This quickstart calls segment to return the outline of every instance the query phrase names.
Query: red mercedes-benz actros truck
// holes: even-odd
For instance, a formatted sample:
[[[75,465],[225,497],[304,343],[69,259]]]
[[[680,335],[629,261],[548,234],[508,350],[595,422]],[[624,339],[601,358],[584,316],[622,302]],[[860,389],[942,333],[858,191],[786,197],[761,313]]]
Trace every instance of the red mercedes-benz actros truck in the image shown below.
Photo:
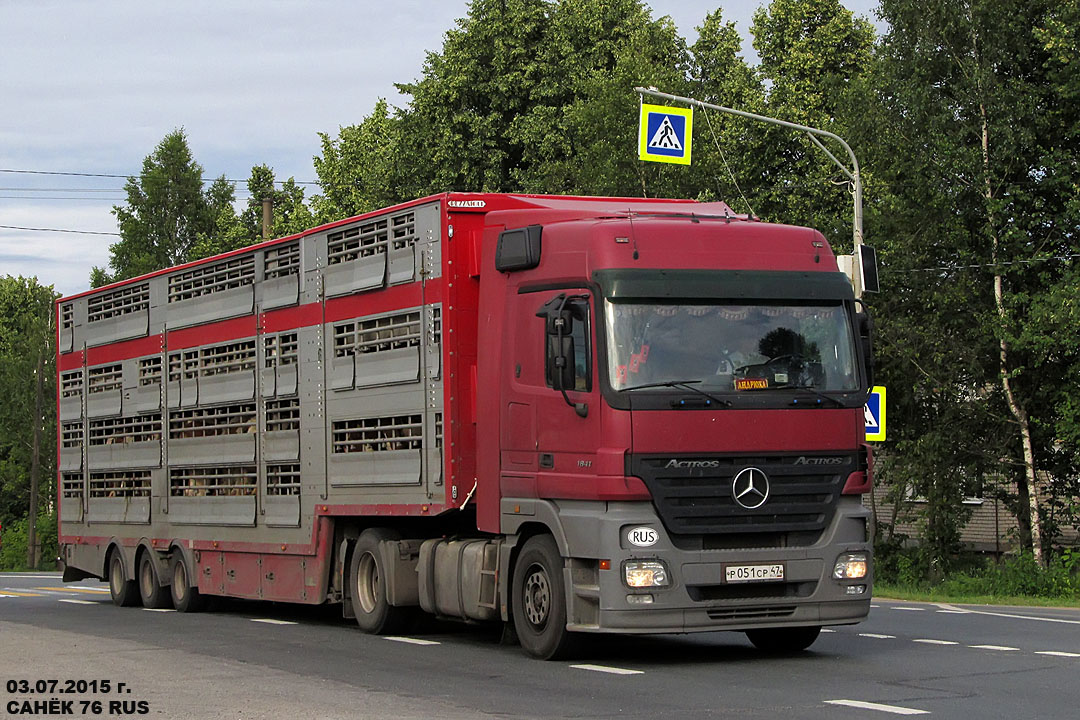
[[[528,653],[545,659],[563,655],[582,633],[675,633],[737,629],[765,649],[805,649],[824,626],[859,622],[868,615],[872,574],[868,516],[860,497],[870,489],[871,457],[865,443],[863,407],[871,380],[869,323],[821,233],[734,214],[726,204],[673,200],[447,193],[411,202],[58,300],[60,558],[65,579],[107,578],[115,604],[197,610],[210,595],[309,603],[336,602],[369,633],[393,633],[417,613],[509,624]]]

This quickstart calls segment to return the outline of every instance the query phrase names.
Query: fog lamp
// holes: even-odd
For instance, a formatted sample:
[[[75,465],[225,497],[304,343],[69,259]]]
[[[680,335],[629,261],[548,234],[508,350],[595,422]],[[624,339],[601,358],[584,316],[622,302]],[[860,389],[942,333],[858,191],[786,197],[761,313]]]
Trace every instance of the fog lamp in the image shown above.
[[[655,601],[651,594],[632,594],[626,596],[627,603],[633,605],[651,604]]]
[[[668,573],[665,565],[660,561],[627,561],[624,565],[624,574],[626,585],[633,588],[656,587],[663,587],[669,585]]]
[[[839,556],[834,567],[833,576],[836,579],[860,579],[866,577],[868,570],[867,556],[862,553],[850,553]]]

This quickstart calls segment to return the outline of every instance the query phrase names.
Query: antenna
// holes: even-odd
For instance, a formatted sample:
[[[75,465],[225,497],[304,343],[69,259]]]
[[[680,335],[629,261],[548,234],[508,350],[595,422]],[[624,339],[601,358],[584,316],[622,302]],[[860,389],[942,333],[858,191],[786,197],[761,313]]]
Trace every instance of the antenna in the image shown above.
[[[639,260],[639,254],[637,244],[636,234],[633,223],[633,212],[631,208],[628,208],[628,216],[630,227],[630,233],[633,246],[633,254],[632,256],[634,260]]]

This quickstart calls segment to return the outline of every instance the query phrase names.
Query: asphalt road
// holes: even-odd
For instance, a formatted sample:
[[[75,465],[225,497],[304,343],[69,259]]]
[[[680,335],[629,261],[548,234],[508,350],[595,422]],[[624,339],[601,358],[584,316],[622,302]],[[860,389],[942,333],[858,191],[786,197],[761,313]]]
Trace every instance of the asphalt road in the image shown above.
[[[85,581],[65,586],[56,575],[0,574],[0,717],[16,717],[30,710],[70,711],[90,717],[149,716],[176,718],[695,718],[699,717],[860,719],[915,713],[964,720],[1079,717],[1080,709],[1080,611],[875,601],[869,621],[823,634],[808,652],[785,657],[762,656],[740,633],[717,633],[629,638],[591,637],[581,655],[571,662],[540,662],[525,657],[518,647],[502,645],[496,628],[437,623],[404,638],[368,637],[339,616],[339,609],[228,601],[203,614],[113,607],[103,584]],[[79,681],[109,680],[109,692],[78,685]],[[54,698],[73,705],[33,705]]]

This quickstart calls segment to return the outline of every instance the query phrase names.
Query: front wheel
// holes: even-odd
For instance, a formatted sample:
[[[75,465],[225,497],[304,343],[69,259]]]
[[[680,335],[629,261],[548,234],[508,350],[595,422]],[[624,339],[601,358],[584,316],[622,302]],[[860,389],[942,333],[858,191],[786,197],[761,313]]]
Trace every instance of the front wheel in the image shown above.
[[[563,560],[554,539],[547,534],[528,539],[517,559],[513,575],[512,598],[514,626],[523,650],[533,657],[549,660],[563,658],[571,652],[574,638],[567,628],[567,616],[563,570]]]
[[[361,533],[355,544],[350,564],[350,588],[352,609],[358,624],[363,631],[374,634],[393,634],[405,627],[412,616],[412,608],[392,606],[387,599],[386,586],[389,579],[378,545],[385,540],[396,540],[400,537],[393,531],[382,528],[369,528]]]
[[[790,653],[799,652],[806,649],[815,642],[821,631],[821,626],[807,627],[775,628],[751,630],[747,630],[746,634],[751,643],[760,650],[771,653]]]
[[[125,570],[122,557],[120,552],[117,548],[110,556],[108,567],[108,575],[111,597],[114,604],[123,607],[130,607],[139,604],[139,594],[134,580],[128,580]]]

